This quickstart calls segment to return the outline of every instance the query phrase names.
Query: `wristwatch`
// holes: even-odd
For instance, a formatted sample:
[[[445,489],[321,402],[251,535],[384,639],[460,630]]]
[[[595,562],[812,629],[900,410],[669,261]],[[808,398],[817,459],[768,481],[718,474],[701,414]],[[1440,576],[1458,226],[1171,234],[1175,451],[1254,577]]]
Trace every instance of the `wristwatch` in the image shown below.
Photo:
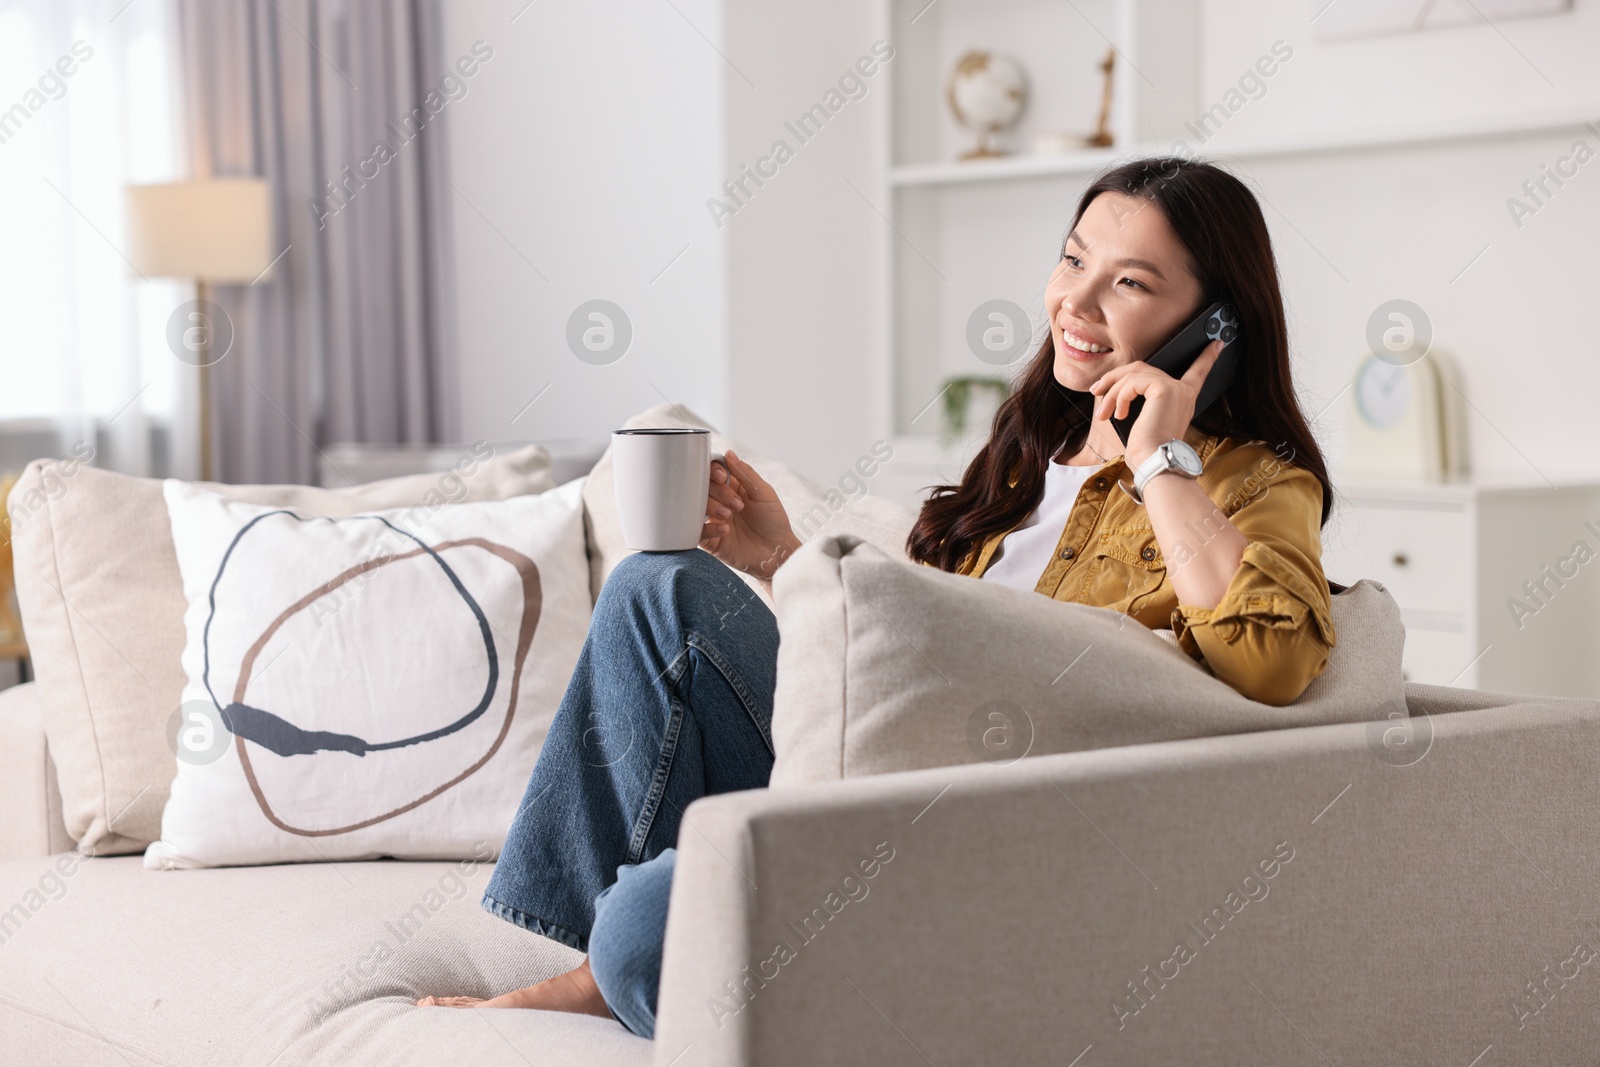
[[[1197,478],[1203,470],[1203,464],[1195,450],[1186,442],[1181,439],[1174,439],[1160,445],[1134,472],[1133,487],[1128,493],[1137,503],[1144,504],[1142,492],[1146,484],[1157,475],[1170,471],[1192,478]]]

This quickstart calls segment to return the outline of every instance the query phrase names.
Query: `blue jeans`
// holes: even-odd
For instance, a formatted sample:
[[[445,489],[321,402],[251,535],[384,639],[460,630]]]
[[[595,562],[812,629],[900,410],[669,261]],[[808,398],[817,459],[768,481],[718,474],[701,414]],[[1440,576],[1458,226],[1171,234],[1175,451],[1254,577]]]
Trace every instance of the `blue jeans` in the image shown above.
[[[482,907],[505,920],[588,953],[591,970],[612,1014],[636,1035],[653,1036],[662,946],[676,843],[685,808],[700,796],[767,786],[774,758],[770,727],[779,636],[774,614],[729,567],[699,548],[628,555],[614,569],[597,598],[588,635],[482,900]]]

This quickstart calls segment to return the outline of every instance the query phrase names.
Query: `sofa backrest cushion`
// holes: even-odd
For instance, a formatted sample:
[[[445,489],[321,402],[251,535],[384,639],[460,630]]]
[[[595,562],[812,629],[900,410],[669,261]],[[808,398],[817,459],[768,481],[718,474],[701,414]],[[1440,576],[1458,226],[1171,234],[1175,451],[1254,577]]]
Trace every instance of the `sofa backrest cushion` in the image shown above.
[[[1163,636],[1119,612],[1041,596],[893,558],[857,537],[830,534],[808,544],[778,571],[774,581],[780,641],[773,726],[777,760],[770,782],[780,785],[968,763],[1007,764],[1025,756],[1337,722],[1387,719],[1407,712],[1400,661],[1405,635],[1397,604],[1380,584],[1363,579],[1332,599],[1337,642],[1326,667],[1296,702],[1279,707],[1248,700]]]
[[[186,603],[160,480],[132,477],[93,468],[76,461],[39,460],[29,464],[7,500],[13,530],[18,600],[43,705],[50,752],[57,768],[67,829],[82,848],[93,846],[99,855],[138,852],[160,836],[160,819],[177,766],[167,731],[182,699]],[[488,446],[476,446],[450,471],[401,477],[337,490],[287,485],[206,485],[233,500],[345,517],[366,510],[500,499],[553,489],[548,452],[537,444],[496,456]]]
[[[893,448],[886,442],[878,441],[836,485],[822,484],[720,433],[706,421],[680,404],[662,403],[628,419],[621,428],[662,427],[701,427],[711,429],[711,449],[724,453],[731,449],[757,469],[780,496],[797,536],[804,542],[822,533],[850,533],[896,557],[904,557],[904,543],[917,516],[915,509],[871,492],[872,479],[883,463],[893,461]],[[609,446],[591,472],[584,491],[585,513],[593,595],[597,598],[605,580],[621,559],[630,553],[622,537],[615,499],[615,485],[612,469],[612,450]],[[771,598],[761,581],[741,572],[734,572],[771,606]]]

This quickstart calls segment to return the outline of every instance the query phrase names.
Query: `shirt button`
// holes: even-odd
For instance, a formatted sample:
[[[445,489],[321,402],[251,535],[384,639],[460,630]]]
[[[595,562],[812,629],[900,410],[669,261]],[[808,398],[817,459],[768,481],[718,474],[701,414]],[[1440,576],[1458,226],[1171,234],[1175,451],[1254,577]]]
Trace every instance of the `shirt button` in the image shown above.
[[[1105,478],[1097,478],[1094,483],[1094,488],[1099,491],[1103,491],[1107,489],[1108,484]]]
[[[1149,561],[1153,560],[1156,554],[1155,549],[1147,546],[1141,552],[1141,556],[1144,560]]]
[[[1061,553],[1061,558],[1069,560],[1075,556],[1075,549],[1069,546],[1063,549]]]

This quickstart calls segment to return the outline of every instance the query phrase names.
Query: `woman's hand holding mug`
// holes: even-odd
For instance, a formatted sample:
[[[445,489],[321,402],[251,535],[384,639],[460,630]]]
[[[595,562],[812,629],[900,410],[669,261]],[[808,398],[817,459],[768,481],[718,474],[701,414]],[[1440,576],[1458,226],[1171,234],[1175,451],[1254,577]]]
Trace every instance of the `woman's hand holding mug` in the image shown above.
[[[770,579],[780,564],[802,544],[794,534],[787,514],[776,492],[753,467],[729,450],[725,458],[714,457],[711,465],[705,524],[699,545],[729,566],[764,579]]]

